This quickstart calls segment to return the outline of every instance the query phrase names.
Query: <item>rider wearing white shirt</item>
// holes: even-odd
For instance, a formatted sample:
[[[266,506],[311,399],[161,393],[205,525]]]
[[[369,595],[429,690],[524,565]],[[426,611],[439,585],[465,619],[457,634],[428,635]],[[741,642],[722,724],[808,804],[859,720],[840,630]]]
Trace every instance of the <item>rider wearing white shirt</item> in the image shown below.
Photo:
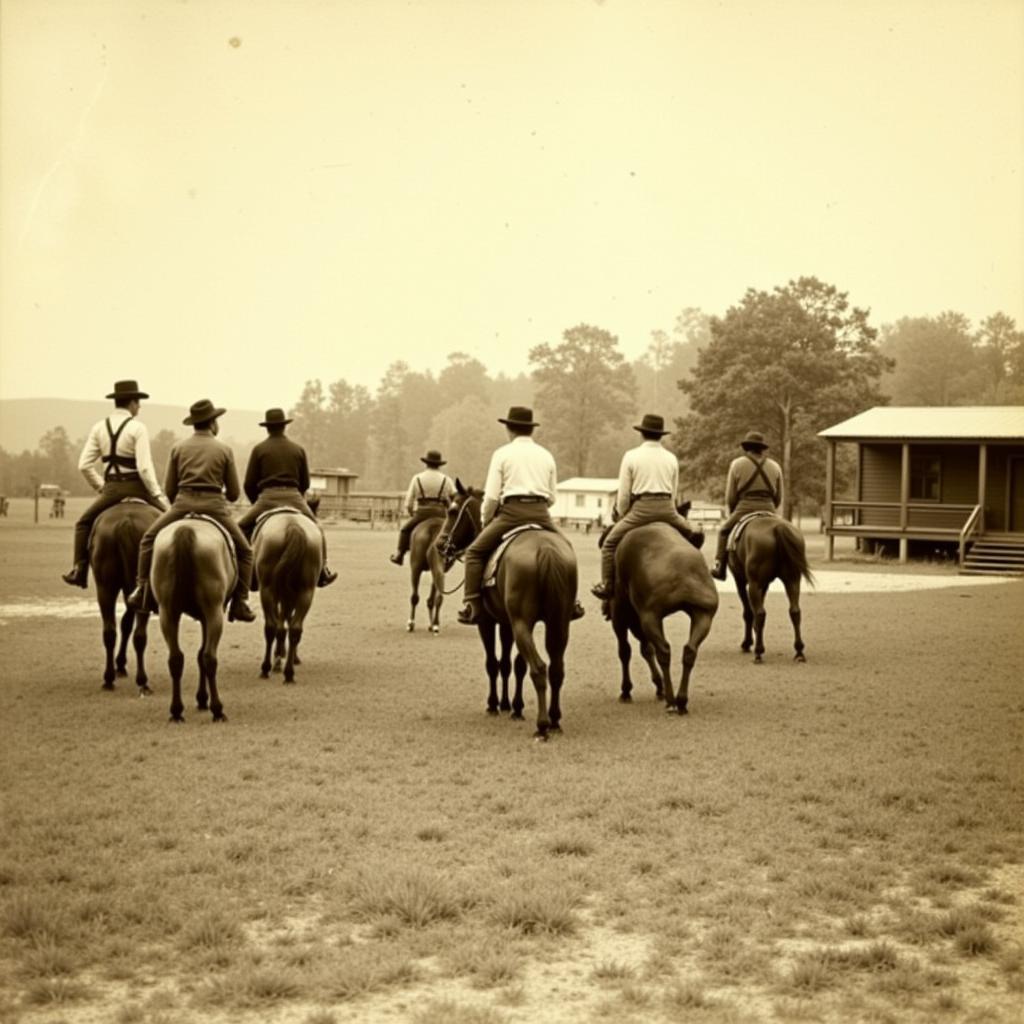
[[[74,534],[74,566],[62,579],[70,585],[86,587],[88,576],[88,539],[95,519],[104,511],[126,498],[140,498],[162,511],[170,507],[158,481],[151,454],[147,428],[137,417],[141,400],[150,396],[140,391],[136,381],[118,381],[107,398],[114,399],[115,407],[113,413],[93,426],[79,460],[78,468],[99,496],[83,513],[76,523]],[[104,466],[102,476],[97,468],[100,464]]]
[[[533,421],[532,408],[511,407],[507,418],[498,418],[506,427],[510,441],[493,452],[486,479],[481,510],[482,529],[465,554],[465,605],[458,615],[458,622],[471,625],[478,621],[481,608],[481,582],[486,561],[505,533],[518,526],[534,524],[557,533],[548,508],[554,504],[557,478],[555,461],[551,453],[533,440],[532,431],[538,424]],[[572,618],[578,618],[584,613],[577,601]]]

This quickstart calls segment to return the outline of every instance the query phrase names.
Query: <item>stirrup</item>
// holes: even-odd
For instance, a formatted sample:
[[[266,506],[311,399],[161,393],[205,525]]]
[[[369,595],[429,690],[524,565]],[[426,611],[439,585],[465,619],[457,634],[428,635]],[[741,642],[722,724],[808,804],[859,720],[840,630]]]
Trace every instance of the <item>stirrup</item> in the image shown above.
[[[715,565],[710,569],[710,574],[713,578],[721,581],[725,581],[727,577],[727,567],[725,561],[716,561]]]
[[[249,606],[244,597],[236,597],[231,600],[228,613],[228,621],[254,622],[256,618],[256,615]]]
[[[401,566],[403,563],[404,553],[393,553],[389,556],[389,560],[394,564]]]
[[[602,600],[610,600],[613,596],[613,587],[603,581],[591,587],[591,594],[596,597]]]

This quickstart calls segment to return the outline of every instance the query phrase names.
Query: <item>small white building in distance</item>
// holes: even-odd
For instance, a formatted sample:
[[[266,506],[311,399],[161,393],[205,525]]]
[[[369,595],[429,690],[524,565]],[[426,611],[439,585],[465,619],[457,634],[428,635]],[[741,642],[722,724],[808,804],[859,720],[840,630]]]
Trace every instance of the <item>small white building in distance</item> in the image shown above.
[[[575,477],[559,482],[556,486],[556,497],[554,506],[550,510],[552,518],[557,522],[582,525],[606,525],[610,523],[618,486],[617,478],[597,478]]]

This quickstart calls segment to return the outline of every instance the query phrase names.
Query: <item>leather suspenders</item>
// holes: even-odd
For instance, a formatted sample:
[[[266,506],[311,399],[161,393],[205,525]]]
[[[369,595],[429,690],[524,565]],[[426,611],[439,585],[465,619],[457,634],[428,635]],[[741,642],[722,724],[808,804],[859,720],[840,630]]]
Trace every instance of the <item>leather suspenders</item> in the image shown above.
[[[755,472],[741,487],[737,488],[736,497],[737,502],[740,500],[757,479],[759,475],[766,486],[773,503],[777,503],[778,499],[777,492],[764,470],[763,464],[755,459],[747,452],[746,457],[754,464]]]
[[[105,421],[110,443],[110,453],[101,457],[101,461],[107,464],[104,473],[104,478],[118,480],[128,477],[133,479],[137,477],[137,463],[134,456],[121,456],[117,454],[117,444],[120,437],[125,428],[131,420],[131,417],[125,418],[118,427],[116,431],[112,430],[109,416]],[[127,473],[123,473],[122,469],[127,470]]]

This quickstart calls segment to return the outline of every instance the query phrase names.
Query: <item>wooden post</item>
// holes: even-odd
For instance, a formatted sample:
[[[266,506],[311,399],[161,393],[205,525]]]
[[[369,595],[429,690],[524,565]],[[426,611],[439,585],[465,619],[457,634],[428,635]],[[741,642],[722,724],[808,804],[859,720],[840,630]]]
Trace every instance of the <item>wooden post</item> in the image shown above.
[[[977,503],[980,507],[978,526],[979,535],[985,532],[985,511],[987,480],[987,445],[983,443],[979,445],[978,494]]]
[[[899,562],[906,563],[908,555],[908,543],[906,532],[908,527],[909,515],[908,509],[910,481],[910,446],[905,441],[902,446],[900,492],[900,527],[901,535],[899,541]]]
[[[834,555],[834,538],[832,530],[833,522],[833,508],[834,494],[836,442],[829,438],[827,444],[825,500],[826,559],[831,562]]]

